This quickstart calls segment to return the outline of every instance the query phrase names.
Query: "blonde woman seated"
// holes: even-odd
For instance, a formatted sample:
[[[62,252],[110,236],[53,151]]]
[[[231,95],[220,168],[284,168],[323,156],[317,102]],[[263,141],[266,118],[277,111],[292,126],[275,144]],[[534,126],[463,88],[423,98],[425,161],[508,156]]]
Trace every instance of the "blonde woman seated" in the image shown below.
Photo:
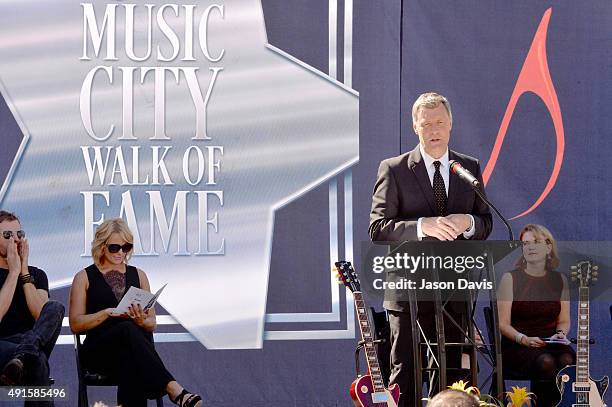
[[[131,286],[150,291],[149,282],[145,273],[141,270],[127,264],[133,250],[133,236],[126,223],[121,219],[112,219],[104,222],[98,227],[92,246],[93,264],[76,274],[70,292],[69,317],[71,330],[75,333],[87,334],[82,349],[82,362],[86,368],[118,379],[117,402],[124,407],[146,406],[148,399],[154,399],[167,394],[174,403],[183,407],[200,407],[203,403],[201,397],[184,389],[166,369],[152,343],[151,336],[156,327],[156,318],[153,308],[145,312],[139,306],[131,307],[128,315],[121,317],[112,317],[111,313]]]
[[[517,262],[515,270],[502,276],[498,302],[499,324],[502,335],[502,351],[504,372],[510,372],[527,376],[532,380],[532,391],[536,396],[537,405],[543,407],[556,405],[560,396],[554,380],[558,371],[565,366],[575,363],[575,351],[568,345],[547,343],[542,339],[551,337],[561,340],[565,339],[570,327],[570,309],[567,278],[554,270],[559,266],[559,261],[556,242],[548,229],[541,225],[527,224],[521,232],[520,239],[523,243],[522,255]]]

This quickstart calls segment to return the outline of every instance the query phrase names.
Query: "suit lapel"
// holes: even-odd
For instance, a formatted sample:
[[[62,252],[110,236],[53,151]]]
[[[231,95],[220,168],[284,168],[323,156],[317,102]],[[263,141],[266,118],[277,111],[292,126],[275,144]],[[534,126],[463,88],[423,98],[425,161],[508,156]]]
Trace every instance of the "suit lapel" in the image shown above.
[[[461,181],[458,176],[449,171],[449,182],[447,207],[449,215],[452,211],[454,207],[455,209],[455,204],[458,193],[460,189],[460,183]],[[449,150],[449,161],[454,160],[459,161],[457,157],[454,152]]]
[[[408,163],[409,168],[414,174],[425,198],[430,208],[432,213],[436,213],[434,200],[433,189],[428,176],[427,171],[418,146],[414,150],[410,152]]]

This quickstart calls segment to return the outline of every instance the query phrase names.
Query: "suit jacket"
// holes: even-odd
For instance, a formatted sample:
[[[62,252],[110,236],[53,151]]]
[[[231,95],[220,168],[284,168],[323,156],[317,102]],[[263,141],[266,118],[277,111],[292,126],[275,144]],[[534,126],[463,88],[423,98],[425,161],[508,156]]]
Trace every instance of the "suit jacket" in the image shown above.
[[[370,217],[369,234],[372,241],[417,241],[417,222],[420,217],[436,217],[434,194],[418,144],[415,149],[402,155],[384,160],[380,165],[374,190]],[[470,186],[451,173],[449,177],[447,214],[465,213],[473,215],[475,223],[475,232],[471,239],[484,241],[489,235],[492,228],[492,217],[487,205],[479,199]],[[478,160],[472,157],[449,150],[449,160],[455,160],[477,177],[482,184],[481,170]],[[385,308],[404,312],[407,308],[407,303],[385,302]],[[464,238],[460,234],[459,239]]]

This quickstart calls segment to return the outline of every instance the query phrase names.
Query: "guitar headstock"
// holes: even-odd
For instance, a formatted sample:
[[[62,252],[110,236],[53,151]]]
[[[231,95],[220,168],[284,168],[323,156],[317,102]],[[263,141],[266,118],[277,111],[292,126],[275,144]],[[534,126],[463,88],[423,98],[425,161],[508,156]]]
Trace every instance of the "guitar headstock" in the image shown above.
[[[571,273],[570,273],[572,281],[580,281],[580,287],[588,287],[592,282],[596,282],[598,278],[598,266],[593,264],[591,260],[584,260],[579,262],[575,265],[571,267]]]
[[[336,269],[340,278],[346,287],[350,289],[352,292],[361,291],[360,287],[360,283],[356,273],[351,263],[346,261],[339,261],[335,263]]]

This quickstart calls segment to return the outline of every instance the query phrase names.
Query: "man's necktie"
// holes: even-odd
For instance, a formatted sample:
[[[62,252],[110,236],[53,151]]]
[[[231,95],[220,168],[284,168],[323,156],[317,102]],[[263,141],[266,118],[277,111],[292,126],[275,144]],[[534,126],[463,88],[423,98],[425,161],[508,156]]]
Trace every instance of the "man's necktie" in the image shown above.
[[[447,216],[447,196],[444,181],[440,172],[441,161],[434,161],[435,171],[433,179],[433,188],[436,207],[438,216]]]

